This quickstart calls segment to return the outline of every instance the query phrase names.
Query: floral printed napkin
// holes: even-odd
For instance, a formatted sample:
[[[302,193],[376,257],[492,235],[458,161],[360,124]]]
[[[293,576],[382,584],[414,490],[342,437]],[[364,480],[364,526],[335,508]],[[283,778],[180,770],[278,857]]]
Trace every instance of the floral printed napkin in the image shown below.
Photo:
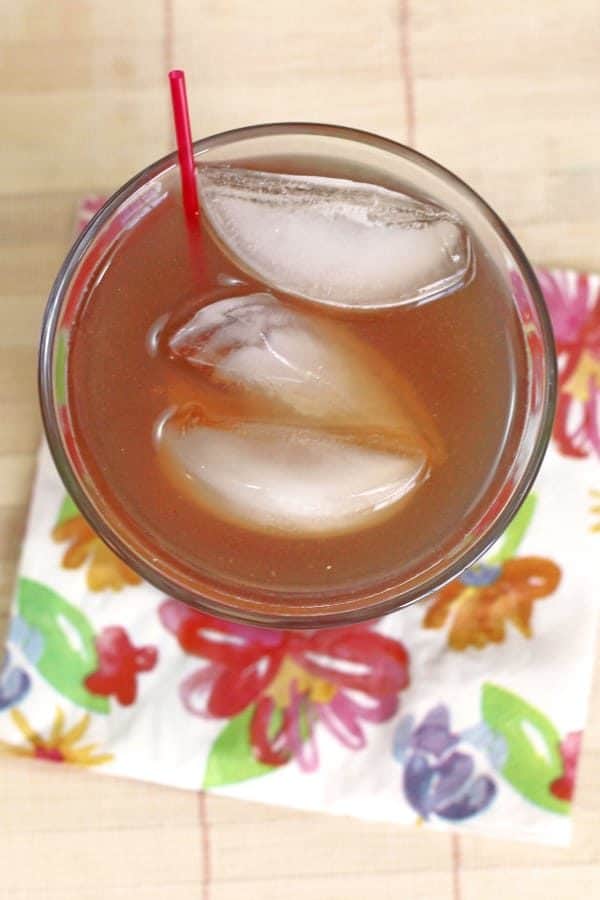
[[[585,721],[600,597],[597,558],[600,533],[600,278],[561,271],[539,272],[553,319],[560,363],[560,396],[553,440],[534,490],[505,534],[484,560],[424,602],[375,622],[326,631],[294,632],[241,627],[192,610],[143,583],[99,541],[66,495],[46,447],[42,447],[0,682],[0,743],[10,752],[54,762],[96,767],[99,772],[148,780],[192,790],[205,789],[250,800],[399,823],[427,825],[558,844],[568,843],[577,760]],[[82,223],[98,205],[95,199],[82,208]]]

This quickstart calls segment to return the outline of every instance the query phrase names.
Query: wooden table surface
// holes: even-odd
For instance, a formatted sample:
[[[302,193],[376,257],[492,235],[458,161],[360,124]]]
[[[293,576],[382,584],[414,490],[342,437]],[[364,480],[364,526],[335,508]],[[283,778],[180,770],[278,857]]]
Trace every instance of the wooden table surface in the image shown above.
[[[68,242],[77,198],[84,192],[111,190],[172,146],[165,74],[172,65],[186,67],[196,135],[256,122],[294,119],[337,122],[372,130],[411,143],[456,171],[482,193],[511,225],[533,261],[600,270],[600,8],[597,0],[309,0],[2,0],[0,14],[0,542],[0,631],[4,629],[40,430],[35,389],[36,340],[45,296]],[[308,815],[97,776],[79,770],[0,758],[0,898],[47,900],[197,900],[308,898],[347,900],[377,894],[383,898],[488,900],[496,892],[529,900],[600,896],[600,701],[597,679],[581,769],[572,849],[556,850]]]

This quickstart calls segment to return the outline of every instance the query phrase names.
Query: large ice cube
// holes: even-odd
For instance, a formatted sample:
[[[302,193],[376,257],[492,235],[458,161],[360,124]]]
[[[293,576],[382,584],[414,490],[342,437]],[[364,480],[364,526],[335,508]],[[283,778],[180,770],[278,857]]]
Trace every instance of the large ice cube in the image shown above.
[[[319,429],[260,422],[232,423],[230,428],[199,425],[182,429],[175,420],[163,426],[160,441],[160,451],[170,475],[201,504],[226,519],[254,529],[311,534],[334,534],[357,529],[379,521],[391,512],[427,476],[427,460],[419,450],[405,451],[376,449],[366,440],[356,439]]]
[[[263,403],[258,411],[271,410],[270,415],[292,412],[299,416],[326,420],[330,426],[338,424],[365,425],[427,432],[428,419],[409,384],[390,369],[389,364],[371,348],[355,338],[344,325],[301,313],[266,292],[216,301],[204,307],[169,336],[168,346],[172,354],[201,369],[211,381],[239,388],[247,394],[262,397]]]
[[[334,178],[286,175],[220,166],[201,167],[197,176],[204,215],[224,249],[239,266],[275,289],[330,305],[360,309],[375,309],[429,301],[455,291],[468,281],[472,273],[472,251],[468,234],[458,217],[434,205],[379,186]]]
[[[406,499],[443,457],[443,448],[431,419],[408,382],[372,347],[355,337],[345,325],[297,309],[265,292],[217,300],[199,309],[187,322],[167,325],[165,339],[170,355],[190,365],[197,375],[187,383],[185,400],[179,388],[170,396],[173,406],[157,424],[156,437],[160,457],[170,477],[195,500],[218,516],[248,527],[309,534],[339,533],[376,523]]]

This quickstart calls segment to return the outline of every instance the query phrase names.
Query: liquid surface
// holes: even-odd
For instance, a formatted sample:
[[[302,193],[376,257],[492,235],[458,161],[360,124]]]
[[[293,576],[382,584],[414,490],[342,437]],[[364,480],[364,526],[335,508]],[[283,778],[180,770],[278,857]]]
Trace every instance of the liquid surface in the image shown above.
[[[67,386],[75,436],[91,476],[115,515],[141,536],[156,564],[167,574],[177,571],[202,584],[253,597],[283,595],[293,602],[379,588],[423,573],[464,535],[481,513],[480,501],[495,472],[523,365],[517,326],[494,271],[474,242],[476,270],[468,286],[425,305],[353,311],[291,296],[256,278],[246,260],[237,265],[211,226],[191,245],[173,181],[156,205],[126,231],[99,272],[72,331]],[[323,162],[318,171],[290,159],[259,164],[268,171],[356,178],[356,173]],[[319,371],[319,378],[283,378],[297,358],[304,373]],[[264,335],[276,334],[275,352],[264,355]],[[390,298],[385,279],[379,279],[375,300]],[[257,482],[262,492],[258,505],[250,487]],[[239,340],[240,310],[247,331]],[[257,308],[263,319],[256,329]]]

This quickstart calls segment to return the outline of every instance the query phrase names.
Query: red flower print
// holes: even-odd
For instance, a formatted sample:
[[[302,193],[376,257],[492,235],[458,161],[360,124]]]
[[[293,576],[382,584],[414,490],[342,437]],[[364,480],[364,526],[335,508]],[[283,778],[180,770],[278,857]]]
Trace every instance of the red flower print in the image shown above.
[[[371,623],[330,630],[294,632],[237,625],[193,610],[173,599],[162,603],[159,614],[163,625],[176,636],[183,650],[204,660],[205,664],[182,682],[180,692],[184,706],[194,715],[222,718],[234,717],[250,706],[254,706],[250,727],[250,741],[255,757],[267,765],[282,765],[294,757],[305,770],[314,769],[319,764],[315,736],[316,725],[321,724],[346,747],[360,750],[366,743],[363,722],[379,723],[389,720],[399,707],[399,693],[409,685],[409,656],[401,643],[374,631]]]
[[[106,696],[114,695],[122,705],[130,705],[135,701],[137,694],[137,674],[151,670],[155,667],[158,655],[156,648],[152,646],[137,647],[132,644],[124,628],[118,626],[106,627],[96,639],[96,646],[99,658],[99,668],[85,679],[85,684],[88,690],[95,694]]]
[[[550,786],[551,793],[557,798],[568,802],[572,801],[575,787],[575,782],[578,759],[581,747],[582,735],[582,731],[568,733],[559,746],[563,762],[563,774],[552,782]]]
[[[561,453],[574,457],[585,457],[593,453],[600,454],[600,282],[595,276],[556,271],[538,271],[538,277],[551,315],[559,364],[559,392],[554,430],[554,438]]]

